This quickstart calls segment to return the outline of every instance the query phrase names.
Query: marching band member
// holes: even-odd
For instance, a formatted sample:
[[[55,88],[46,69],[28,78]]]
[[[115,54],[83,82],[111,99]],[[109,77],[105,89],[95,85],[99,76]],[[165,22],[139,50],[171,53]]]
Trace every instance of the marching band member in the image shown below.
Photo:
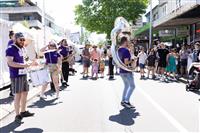
[[[63,39],[60,44],[62,45],[59,47],[59,52],[61,56],[62,54],[62,73],[63,77],[62,82],[62,86],[70,86],[66,83],[68,83],[69,71],[69,61],[68,63],[69,49],[68,44],[66,39]]]
[[[59,53],[57,51],[56,43],[52,41],[46,46],[44,47],[39,51],[44,52],[44,55],[46,60],[46,64],[49,70],[51,78],[55,87],[56,93],[56,98],[59,98],[59,74],[61,71],[61,57]],[[44,93],[47,87],[48,83],[47,83],[42,86],[41,96],[40,94],[41,99],[42,98],[46,98],[44,96]]]
[[[26,107],[27,97],[29,89],[29,86],[27,80],[27,73],[26,68],[36,65],[36,63],[34,62],[30,63],[32,64],[25,63],[24,56],[24,45],[25,39],[24,35],[20,32],[15,34],[15,39],[13,44],[9,45],[6,51],[7,63],[9,67],[11,81],[11,85],[12,91],[14,94],[14,105],[16,116],[14,121],[20,124],[23,117],[29,117],[34,115],[34,113],[30,113],[29,111],[26,111]]]

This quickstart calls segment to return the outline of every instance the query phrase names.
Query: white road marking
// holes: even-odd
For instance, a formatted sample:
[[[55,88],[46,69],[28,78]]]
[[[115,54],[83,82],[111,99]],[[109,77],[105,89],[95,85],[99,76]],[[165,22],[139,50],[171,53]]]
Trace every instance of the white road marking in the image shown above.
[[[186,133],[184,132],[188,132],[186,128],[185,128],[174,118],[164,109],[157,103],[145,92],[141,89],[141,87],[137,89],[143,96],[144,94],[145,99],[146,97],[147,99],[160,113],[164,116],[165,116],[166,119],[175,127],[182,133],[182,132]]]

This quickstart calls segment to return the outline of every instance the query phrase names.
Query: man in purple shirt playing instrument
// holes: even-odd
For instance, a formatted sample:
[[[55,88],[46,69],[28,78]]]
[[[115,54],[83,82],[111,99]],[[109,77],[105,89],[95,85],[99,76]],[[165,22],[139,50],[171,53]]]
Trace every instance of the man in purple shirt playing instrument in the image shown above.
[[[28,111],[26,111],[26,104],[29,87],[27,80],[26,68],[30,67],[32,65],[36,65],[35,62],[28,64],[24,62],[24,55],[23,51],[24,43],[25,39],[23,34],[21,33],[16,33],[15,35],[15,39],[14,44],[12,44],[7,48],[6,53],[7,62],[9,67],[11,82],[12,91],[14,94],[14,104],[16,116],[14,121],[20,124],[23,117],[27,117],[32,116],[35,114]]]
[[[133,73],[129,71],[123,70],[125,69],[120,68],[120,75],[124,83],[124,89],[122,97],[121,105],[127,108],[134,108],[134,106],[130,104],[130,96],[131,96],[134,89],[135,89],[135,85],[133,75]],[[121,40],[120,45],[121,43],[121,45],[118,51],[119,56],[121,60],[125,65],[130,66],[131,62],[132,64],[131,55],[128,48],[129,42],[128,44],[128,39],[126,37],[122,37]]]

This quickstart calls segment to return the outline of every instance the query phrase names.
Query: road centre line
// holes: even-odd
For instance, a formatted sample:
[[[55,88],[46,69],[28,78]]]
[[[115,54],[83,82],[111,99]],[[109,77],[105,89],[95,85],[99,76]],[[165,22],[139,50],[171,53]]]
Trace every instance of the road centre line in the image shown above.
[[[137,90],[152,104],[168,121],[175,127],[182,133],[182,132],[186,133],[184,132],[188,132],[186,128],[185,128],[173,117],[164,109],[156,102],[152,99],[150,95],[148,95],[143,89],[142,90],[140,86]]]

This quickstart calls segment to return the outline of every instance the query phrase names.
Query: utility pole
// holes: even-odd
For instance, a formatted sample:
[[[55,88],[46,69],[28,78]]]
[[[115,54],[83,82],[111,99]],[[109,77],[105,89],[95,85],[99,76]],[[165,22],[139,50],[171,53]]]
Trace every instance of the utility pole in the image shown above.
[[[42,13],[43,15],[42,16],[43,30],[43,35],[44,33],[43,37],[44,41],[43,39],[44,43],[43,41],[44,45],[46,45],[46,31],[45,18],[45,0],[43,0],[43,8]]]
[[[152,0],[150,0],[150,22],[149,35],[149,48],[152,48]]]

